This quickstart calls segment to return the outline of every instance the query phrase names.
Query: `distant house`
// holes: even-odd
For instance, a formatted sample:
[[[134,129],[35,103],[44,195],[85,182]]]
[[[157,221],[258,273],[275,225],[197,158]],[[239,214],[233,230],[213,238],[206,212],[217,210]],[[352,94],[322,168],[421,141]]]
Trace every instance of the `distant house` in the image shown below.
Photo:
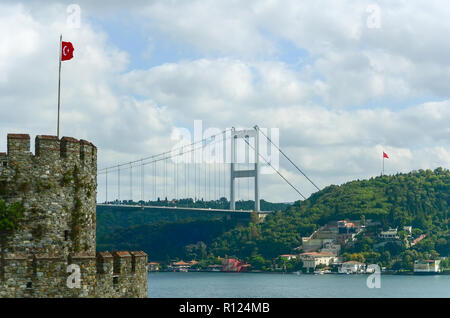
[[[152,272],[159,271],[160,269],[160,263],[154,262],[149,262],[148,265],[148,270]]]
[[[431,274],[440,272],[440,260],[416,260],[414,263],[414,273],[421,274]]]
[[[412,226],[403,226],[403,230],[408,232],[410,236],[412,233]]]
[[[337,222],[338,234],[336,240],[337,243],[341,245],[353,240],[357,234],[364,230],[365,228],[366,227],[362,226],[360,221],[354,221],[350,222],[345,220],[342,220]]]
[[[356,228],[355,223],[351,222],[348,222],[344,220],[342,220],[337,222],[338,229],[338,233],[341,234],[347,234],[356,233]]]
[[[206,270],[209,271],[214,272],[218,272],[222,270],[222,265],[218,265],[214,264],[212,265],[208,265]]]
[[[231,258],[227,258],[229,259],[222,259],[222,271],[227,272],[245,272],[249,266],[250,265],[243,262],[242,262],[237,259]]]
[[[399,238],[396,227],[395,229],[390,228],[390,229],[386,231],[382,231],[379,235],[380,238],[388,240],[395,239],[399,239]]]
[[[349,261],[342,263],[340,268],[339,269],[339,273],[346,274],[351,274],[364,273],[365,271],[366,265],[363,263],[356,261]]]
[[[171,268],[174,271],[185,272],[189,269],[191,265],[188,263],[181,260],[182,261],[174,262],[172,263]]]
[[[282,254],[284,255],[280,255],[279,257],[284,260],[289,261],[293,259],[298,259],[299,257],[299,255],[295,254]]]
[[[323,264],[327,266],[331,264],[336,263],[338,259],[336,255],[331,253],[325,252],[310,252],[308,253],[303,253],[299,255],[300,258],[303,262],[303,267],[307,269],[309,271],[310,269],[314,270],[317,265]]]

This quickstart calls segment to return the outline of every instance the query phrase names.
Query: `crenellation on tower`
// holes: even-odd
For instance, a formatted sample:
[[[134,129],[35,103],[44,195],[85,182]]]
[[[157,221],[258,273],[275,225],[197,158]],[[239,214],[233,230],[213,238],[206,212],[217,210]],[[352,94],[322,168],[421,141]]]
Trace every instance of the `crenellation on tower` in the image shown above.
[[[113,255],[109,252],[98,252],[97,255],[97,264],[96,262],[97,270],[97,274],[106,274],[111,275],[113,274],[113,270],[114,264]]]
[[[96,253],[96,202],[97,180],[97,148],[89,141],[66,137],[60,139],[56,136],[38,135],[35,140],[35,154],[30,153],[30,136],[26,134],[8,134],[7,153],[0,153],[0,197],[7,205],[18,202],[24,209],[19,228],[5,237],[0,246],[1,263],[0,297],[147,297],[147,255],[142,252],[132,252]],[[67,281],[71,273],[68,269],[70,265],[80,269],[81,287],[69,288]]]
[[[8,134],[7,137],[7,152],[8,156],[10,159],[14,159],[17,157],[22,157],[26,156],[27,157],[31,156],[30,147],[30,136],[27,134]]]
[[[80,160],[81,155],[80,150],[80,143],[77,139],[69,137],[63,137],[61,140],[61,146],[60,150],[61,158],[64,158],[70,162],[74,162],[74,163]]]
[[[114,253],[113,251],[114,267],[114,274],[129,274],[131,271],[131,261],[132,257],[130,253],[127,251],[115,251]]]
[[[59,138],[55,136],[44,135],[40,135],[35,137],[35,157],[42,159],[46,161],[51,160],[60,160],[60,142]]]
[[[96,168],[96,163],[97,151],[96,147],[91,143],[88,141],[81,139],[80,142],[80,158],[83,164],[88,165],[93,165],[95,162],[95,166]]]

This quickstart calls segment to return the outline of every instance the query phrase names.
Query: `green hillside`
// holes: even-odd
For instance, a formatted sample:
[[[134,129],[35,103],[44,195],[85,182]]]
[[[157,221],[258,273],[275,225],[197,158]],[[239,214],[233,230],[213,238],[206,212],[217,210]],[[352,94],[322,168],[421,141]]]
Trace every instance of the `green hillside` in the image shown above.
[[[313,195],[305,201],[298,201],[291,207],[286,210],[267,217],[265,222],[261,224],[250,224],[249,226],[236,228],[219,237],[210,247],[210,251],[216,256],[232,255],[248,259],[254,256],[260,256],[265,259],[269,260],[281,254],[292,252],[294,248],[301,245],[301,237],[310,235],[313,231],[329,221],[344,219],[370,219],[381,222],[380,230],[405,225],[412,225],[415,230],[415,234],[426,233],[428,237],[416,246],[417,252],[424,252],[435,253],[446,256],[450,251],[449,247],[450,241],[447,216],[450,204],[450,172],[446,169],[439,168],[433,171],[429,170],[414,171],[410,173],[391,176],[382,176],[365,180],[360,180],[349,182],[340,186],[331,185]],[[371,252],[373,242],[369,242],[358,250],[353,248],[352,253],[362,252],[363,248]],[[394,253],[400,253],[405,251],[401,250]]]

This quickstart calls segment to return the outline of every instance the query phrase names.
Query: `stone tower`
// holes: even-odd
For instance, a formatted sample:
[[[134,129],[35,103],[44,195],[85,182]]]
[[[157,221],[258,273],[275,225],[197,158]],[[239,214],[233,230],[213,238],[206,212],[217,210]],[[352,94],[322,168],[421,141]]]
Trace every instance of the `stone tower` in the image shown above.
[[[59,139],[54,136],[37,136],[35,140],[35,154],[30,153],[30,136],[23,134],[7,134],[7,153],[0,153],[0,198],[8,205],[19,203],[23,210],[19,227],[12,232],[0,234],[1,261],[0,266],[0,297],[147,297],[147,255],[142,252],[130,252],[96,253],[96,226],[97,148],[88,141],[65,137]],[[81,283],[76,288],[67,283],[73,268],[68,266],[73,264],[80,273]]]

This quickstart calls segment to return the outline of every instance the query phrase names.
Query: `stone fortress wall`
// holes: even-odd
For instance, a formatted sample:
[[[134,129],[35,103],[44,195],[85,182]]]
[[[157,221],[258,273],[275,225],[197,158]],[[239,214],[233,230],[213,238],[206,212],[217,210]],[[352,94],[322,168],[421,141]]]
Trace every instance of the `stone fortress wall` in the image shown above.
[[[97,180],[97,148],[88,141],[65,137],[59,139],[54,136],[37,136],[35,140],[35,154],[30,153],[30,136],[25,134],[7,134],[7,153],[0,153],[0,198],[8,205],[18,202],[24,209],[19,228],[11,233],[0,233],[0,297],[147,297],[147,254],[139,251],[104,252],[96,253],[96,202]],[[71,263],[80,266],[81,285],[70,288],[67,282],[72,280],[73,269],[68,271],[68,267]]]

